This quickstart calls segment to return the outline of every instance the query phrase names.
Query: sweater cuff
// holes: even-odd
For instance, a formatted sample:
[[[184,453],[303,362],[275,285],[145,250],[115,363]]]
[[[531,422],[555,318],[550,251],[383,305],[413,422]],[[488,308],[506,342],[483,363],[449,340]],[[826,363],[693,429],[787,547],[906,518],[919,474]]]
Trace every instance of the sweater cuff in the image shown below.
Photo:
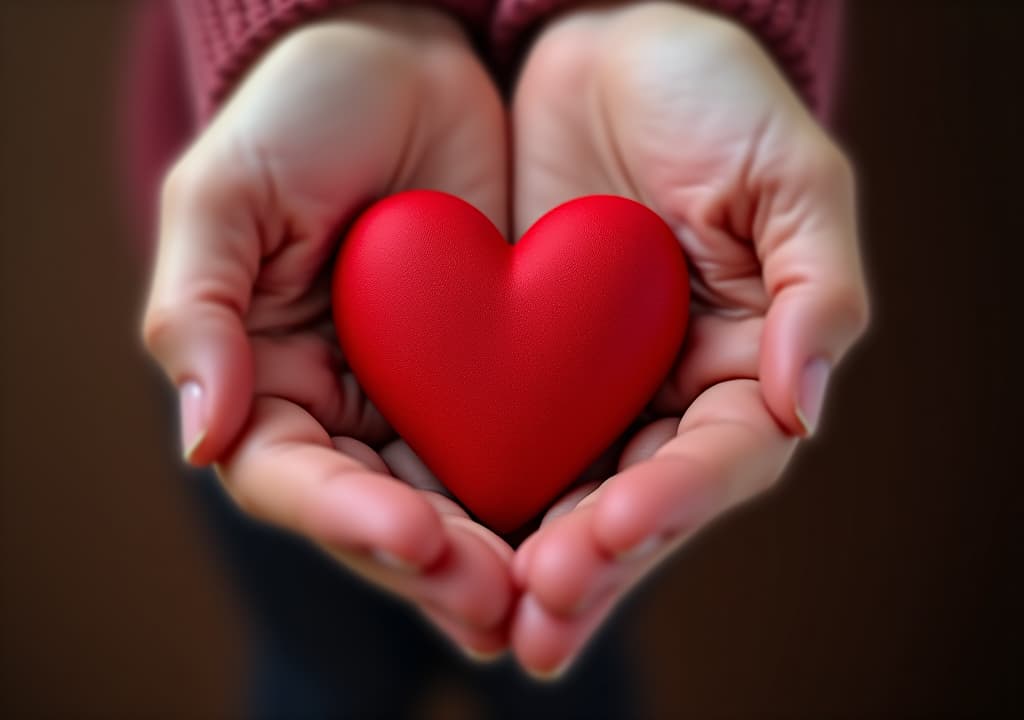
[[[839,37],[839,23],[842,6],[841,0],[700,0],[690,3],[731,19],[746,27],[761,43],[780,66],[809,106],[824,120],[830,115]],[[501,67],[508,69],[515,65],[528,44],[545,19],[554,13],[582,3],[577,0],[501,0],[493,18],[491,30],[495,57]]]
[[[200,124],[206,123],[246,70],[276,40],[297,26],[323,15],[333,9],[352,4],[357,0],[175,0],[178,23],[184,46],[194,114]],[[422,0],[421,4],[434,5],[450,11],[466,25],[470,32],[484,33],[490,13],[491,0]]]

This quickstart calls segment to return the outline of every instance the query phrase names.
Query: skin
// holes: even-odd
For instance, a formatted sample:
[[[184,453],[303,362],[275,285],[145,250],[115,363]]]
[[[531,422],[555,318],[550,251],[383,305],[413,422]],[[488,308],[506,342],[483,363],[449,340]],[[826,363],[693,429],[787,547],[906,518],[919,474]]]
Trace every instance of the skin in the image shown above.
[[[493,653],[507,645],[506,622],[514,597],[509,571],[512,549],[439,493],[419,490],[394,477],[381,452],[401,468],[409,465],[392,432],[347,371],[332,330],[327,273],[339,230],[371,200],[409,188],[430,187],[459,195],[482,210],[499,228],[507,229],[506,117],[496,91],[456,22],[432,10],[375,4],[355,7],[293,33],[270,50],[241,83],[214,120],[171,170],[163,188],[156,269],[144,321],[144,341],[177,387],[199,388],[198,399],[184,405],[186,458],[197,466],[214,462],[225,487],[241,509],[259,519],[307,537],[349,569],[412,603],[459,646],[473,653]]]
[[[202,388],[188,407],[187,459],[195,464],[213,463],[238,506],[253,516],[306,536],[348,568],[410,602],[459,646],[476,656],[511,649],[526,670],[540,677],[555,677],[569,667],[621,598],[701,527],[775,483],[800,438],[812,432],[824,376],[806,369],[834,367],[867,326],[868,311],[858,252],[852,172],[842,153],[822,131],[758,45],[737,26],[679,4],[646,3],[582,8],[559,16],[546,26],[527,55],[512,96],[510,133],[498,94],[457,25],[434,10],[376,4],[350,9],[293,33],[267,53],[168,176],[161,204],[160,251],[143,328],[147,345],[176,385]],[[660,214],[676,232],[690,259],[693,302],[689,337],[676,367],[650,406],[655,420],[625,443],[614,475],[597,471],[555,505],[518,550],[468,518],[368,403],[339,356],[330,327],[326,274],[336,233],[367,201],[414,186],[446,190],[475,204],[513,239],[560,202],[585,194],[610,193],[638,199]]]
[[[810,434],[817,411],[808,395],[806,367],[834,366],[866,327],[869,313],[858,253],[852,172],[842,153],[820,128],[756,42],[735,25],[677,4],[648,3],[585,8],[550,22],[531,49],[515,90],[512,109],[515,138],[514,232],[520,233],[551,207],[580,194],[609,193],[632,197],[657,211],[675,231],[689,259],[694,294],[687,342],[677,365],[651,405],[663,417],[639,432],[623,450],[618,472],[580,500],[580,490],[556,505],[540,529],[518,550],[513,575],[524,594],[512,621],[511,644],[522,665],[541,677],[563,673],[618,601],[687,538],[728,510],[768,488],[779,477],[799,438]]]

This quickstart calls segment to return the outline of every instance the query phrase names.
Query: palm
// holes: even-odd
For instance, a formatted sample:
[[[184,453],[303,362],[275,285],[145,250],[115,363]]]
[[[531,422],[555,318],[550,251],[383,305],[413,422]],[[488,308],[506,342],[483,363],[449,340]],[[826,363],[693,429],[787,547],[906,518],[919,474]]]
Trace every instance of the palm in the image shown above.
[[[707,50],[717,39],[662,36],[662,44],[643,35],[641,43],[622,42],[609,51],[608,41],[596,41],[597,26],[584,15],[554,29],[537,44],[518,85],[514,110],[517,138],[516,233],[520,233],[551,207],[581,194],[608,193],[635,198],[660,214],[675,231],[690,263],[693,305],[688,353],[672,374],[654,406],[661,411],[681,412],[700,391],[722,380],[737,377],[756,378],[760,335],[769,297],[754,241],[757,208],[750,193],[753,169],[769,152],[764,133],[788,121],[792,107],[780,101],[778,88],[767,85],[735,59],[733,47],[721,48],[722,58]]]
[[[456,194],[484,211],[500,228],[506,225],[505,127],[498,95],[457,24],[438,12],[380,4],[341,10],[336,19],[300,30],[281,42],[259,63],[168,177],[162,204],[160,258],[146,318],[147,341],[174,381],[198,379],[206,395],[206,431],[188,453],[194,463],[216,461],[226,487],[242,508],[257,517],[305,535],[368,579],[410,600],[462,646],[488,652],[504,646],[502,622],[512,601],[508,567],[511,550],[442,495],[414,491],[391,475],[417,481],[425,472],[400,445],[384,446],[394,435],[347,371],[333,334],[329,278],[339,230],[372,199],[410,188],[432,188]]]
[[[819,270],[818,248],[796,247],[793,237],[816,234],[847,221],[849,199],[840,157],[754,42],[733,27],[678,5],[585,9],[548,26],[536,42],[517,83],[513,104],[516,143],[515,230],[518,235],[549,208],[582,194],[609,193],[631,197],[651,207],[673,228],[688,257],[693,291],[689,332],[679,361],[650,405],[656,415],[668,416],[640,430],[621,452],[618,472],[609,482],[574,491],[552,509],[539,531],[521,546],[513,570],[526,593],[513,624],[513,644],[528,668],[552,669],[568,661],[599,625],[623,592],[701,525],[770,484],[780,474],[796,442],[781,429],[799,432],[791,394],[791,358],[777,340],[793,323],[794,294],[780,303],[786,288],[801,290],[808,270]],[[855,245],[844,238],[836,266],[852,292],[838,295],[855,318],[844,344],[857,337],[863,302],[857,283]],[[830,302],[831,319],[847,320]]]
[[[434,72],[396,73],[384,84],[375,79],[388,61],[386,47],[361,48],[357,39],[341,53],[336,48],[348,32],[330,29],[318,40],[333,51],[326,57],[314,43],[280,52],[292,54],[263,74],[261,83],[245,87],[211,131],[234,135],[225,145],[238,155],[229,161],[253,173],[261,209],[255,220],[261,240],[260,261],[244,321],[251,341],[256,369],[256,394],[285,399],[309,412],[330,435],[348,435],[378,447],[394,435],[348,371],[333,331],[330,285],[331,257],[337,246],[337,234],[369,200],[412,188],[430,187],[461,195],[503,225],[504,173],[500,155],[475,152],[480,147],[502,147],[504,127],[496,123],[492,97],[458,89],[457,82],[472,82],[478,70],[467,55],[437,47]],[[302,82],[287,82],[298,64],[304,69]]]

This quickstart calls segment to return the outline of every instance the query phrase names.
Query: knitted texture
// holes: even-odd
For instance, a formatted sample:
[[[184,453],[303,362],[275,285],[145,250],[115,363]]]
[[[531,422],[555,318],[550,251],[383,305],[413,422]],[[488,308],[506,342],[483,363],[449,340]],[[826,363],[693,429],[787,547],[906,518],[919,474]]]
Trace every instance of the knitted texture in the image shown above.
[[[293,27],[355,0],[175,0],[196,114],[201,121],[209,117],[243,73],[272,42]],[[828,114],[837,43],[840,0],[701,0],[695,3],[744,25],[764,45],[811,107],[824,116]],[[445,8],[462,20],[471,32],[483,35],[489,28],[494,58],[502,69],[509,70],[543,21],[553,13],[580,3],[576,0],[500,0],[495,8],[492,0],[422,0],[426,3]]]

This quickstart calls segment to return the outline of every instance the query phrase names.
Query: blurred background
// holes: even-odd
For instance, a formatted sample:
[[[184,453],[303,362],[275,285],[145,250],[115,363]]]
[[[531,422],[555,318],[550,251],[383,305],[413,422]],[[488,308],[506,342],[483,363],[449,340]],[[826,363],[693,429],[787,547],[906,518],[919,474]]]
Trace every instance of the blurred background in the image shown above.
[[[837,131],[860,171],[863,238],[875,308],[874,328],[836,377],[821,436],[803,448],[777,491],[722,521],[691,545],[633,598],[625,624],[654,717],[996,714],[1024,716],[1024,636],[1021,632],[1024,504],[1020,417],[1022,232],[1020,3],[1013,2],[849,2],[846,77]],[[0,0],[0,254],[0,716],[218,717],[238,714],[246,641],[239,608],[178,469],[174,432],[156,372],[141,355],[137,329],[144,282],[118,199],[114,110],[129,0]],[[461,692],[450,678],[438,677],[423,716],[455,717]]]

